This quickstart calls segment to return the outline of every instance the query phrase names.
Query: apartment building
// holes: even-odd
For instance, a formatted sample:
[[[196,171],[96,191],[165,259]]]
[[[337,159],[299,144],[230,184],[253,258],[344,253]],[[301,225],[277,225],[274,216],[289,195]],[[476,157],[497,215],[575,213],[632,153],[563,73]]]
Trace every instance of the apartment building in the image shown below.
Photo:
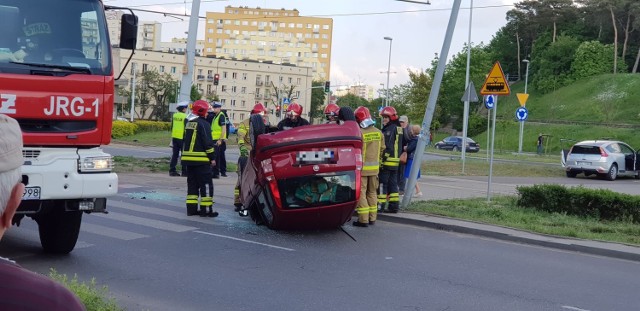
[[[281,64],[244,60],[236,60],[196,56],[195,60],[193,82],[204,96],[217,95],[235,124],[249,117],[250,111],[257,102],[263,103],[270,109],[275,109],[277,102],[281,103],[285,95],[281,93],[276,95],[276,90],[287,90],[293,87],[291,102],[296,102],[303,106],[304,114],[307,118],[310,106],[313,76],[312,68]],[[137,73],[149,70],[155,70],[161,73],[168,73],[177,81],[181,81],[186,62],[185,55],[155,51],[138,51],[134,55],[129,66],[135,66]],[[129,50],[114,49],[114,54],[119,56],[120,60],[114,63],[114,71],[118,73],[130,55]],[[130,70],[126,70],[122,78],[128,81],[132,78]],[[219,74],[219,85],[214,85],[214,75]],[[276,122],[275,116],[271,116],[271,122]]]
[[[308,67],[312,69],[314,79],[322,81],[329,80],[330,74],[333,22],[332,18],[322,18],[301,16],[298,10],[252,8],[227,6],[224,12],[206,12],[204,55],[220,58],[243,59],[293,64],[299,67]]]
[[[160,23],[153,21],[139,21],[138,30],[136,49],[141,50],[152,50],[156,51],[161,50],[161,36],[162,26]],[[107,23],[112,44],[117,46],[120,39],[121,18],[124,12],[120,11],[106,11]]]
[[[161,42],[161,51],[171,53],[186,53],[187,38],[172,38],[170,42]],[[201,56],[203,55],[204,44],[204,40],[197,40],[195,49],[196,55]]]

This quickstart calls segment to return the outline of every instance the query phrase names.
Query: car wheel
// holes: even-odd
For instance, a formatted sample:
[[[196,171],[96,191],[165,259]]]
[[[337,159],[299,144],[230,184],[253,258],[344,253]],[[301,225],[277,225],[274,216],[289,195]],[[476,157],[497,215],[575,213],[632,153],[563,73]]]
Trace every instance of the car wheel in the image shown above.
[[[439,150],[441,149],[440,145],[437,145],[436,143],[435,148]]]
[[[569,171],[566,171],[566,176],[570,178],[575,178],[577,175],[577,173]]]
[[[454,146],[452,150],[456,152],[459,152],[460,150],[460,148],[458,146]]]
[[[617,177],[618,172],[618,168],[616,164],[612,164],[606,176],[606,179],[612,181],[616,179]]]
[[[250,117],[250,126],[249,130],[250,142],[252,149],[255,149],[257,142],[257,140],[258,136],[265,133],[265,126],[262,115],[256,114],[255,114]]]
[[[339,117],[341,120],[348,121],[356,121],[355,116],[353,110],[349,107],[341,107],[339,111]]]

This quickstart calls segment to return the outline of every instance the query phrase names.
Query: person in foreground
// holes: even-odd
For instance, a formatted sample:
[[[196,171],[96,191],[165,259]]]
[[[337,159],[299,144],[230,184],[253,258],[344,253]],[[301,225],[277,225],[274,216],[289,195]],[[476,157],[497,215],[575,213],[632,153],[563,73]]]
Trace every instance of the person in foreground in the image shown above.
[[[0,257],[0,310],[9,310],[16,311],[29,310],[68,311],[85,310],[85,308],[77,297],[70,291],[60,284],[44,276],[25,269],[9,259]],[[13,217],[21,201],[24,186],[21,182],[21,167],[24,161],[22,155],[22,134],[17,121],[0,113],[0,239],[11,225]]]

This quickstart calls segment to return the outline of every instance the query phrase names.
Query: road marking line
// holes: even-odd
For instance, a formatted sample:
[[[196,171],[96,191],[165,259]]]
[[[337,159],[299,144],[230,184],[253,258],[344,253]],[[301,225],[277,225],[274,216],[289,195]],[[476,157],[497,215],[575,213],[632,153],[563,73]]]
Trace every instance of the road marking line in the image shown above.
[[[207,235],[234,240],[243,242],[248,243],[260,245],[283,250],[290,251],[294,251],[296,250],[288,248],[267,244],[254,241],[237,238],[228,236],[211,233],[202,231],[194,231],[194,232]]]
[[[562,306],[563,309],[567,309],[577,311],[588,311],[590,310],[569,306]]]
[[[170,203],[172,202],[161,202],[165,205],[170,208],[174,208],[177,210],[181,210],[181,212],[172,211],[160,208],[150,207],[145,206],[121,201],[111,200],[107,200],[107,207],[113,207],[120,208],[133,211],[155,215],[158,215],[181,220],[187,220],[191,222],[196,222],[211,225],[220,222],[218,221],[212,222],[210,218],[195,217],[186,215],[186,208],[184,204],[177,206]]]
[[[149,236],[128,231],[116,229],[100,225],[87,223],[86,222],[81,225],[81,231],[100,235],[122,240],[132,240],[141,238],[150,237]]]
[[[171,223],[163,221],[150,219],[113,212],[108,212],[110,213],[106,215],[100,214],[95,215],[95,216],[107,219],[121,221],[153,228],[175,232],[179,232],[192,231],[199,228],[189,226],[185,226]]]

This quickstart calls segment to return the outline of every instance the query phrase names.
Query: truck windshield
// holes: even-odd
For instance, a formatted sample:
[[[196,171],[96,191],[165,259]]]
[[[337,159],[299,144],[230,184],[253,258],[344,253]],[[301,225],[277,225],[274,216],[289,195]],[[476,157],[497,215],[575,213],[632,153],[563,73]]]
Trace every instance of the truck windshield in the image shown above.
[[[0,73],[32,74],[33,70],[40,72],[53,71],[68,71],[72,73],[78,73],[98,75],[110,75],[112,70],[110,48],[103,8],[101,2],[97,0],[0,0]]]

